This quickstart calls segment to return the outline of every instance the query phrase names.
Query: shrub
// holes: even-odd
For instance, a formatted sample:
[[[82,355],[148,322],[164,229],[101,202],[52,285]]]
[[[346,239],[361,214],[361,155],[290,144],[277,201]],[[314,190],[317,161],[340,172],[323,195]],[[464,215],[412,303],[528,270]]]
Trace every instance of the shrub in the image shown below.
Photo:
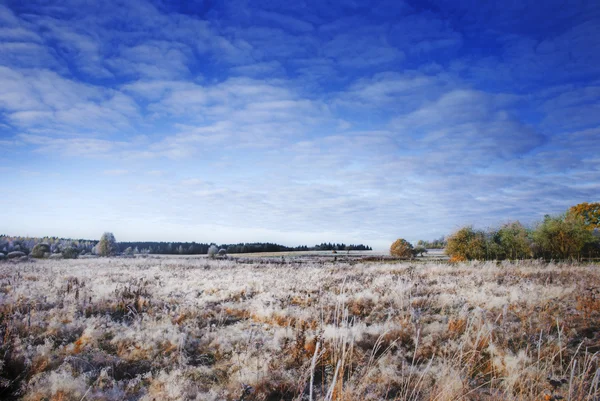
[[[72,246],[70,246],[63,249],[62,254],[63,258],[68,259],[74,259],[78,257],[79,256],[79,252],[78,249]]]
[[[455,261],[470,260],[481,260],[485,258],[487,254],[485,233],[482,231],[477,231],[470,227],[463,227],[449,237],[447,241],[446,253]]]
[[[99,242],[96,247],[96,251],[98,255],[103,256],[109,256],[114,255],[118,253],[118,246],[116,242],[115,238],[113,234],[109,232],[105,232],[102,236]]]
[[[35,258],[44,258],[46,254],[51,252],[50,249],[50,245],[46,243],[37,243],[33,248],[31,252],[31,256]]]
[[[390,254],[395,257],[406,258],[413,257],[413,246],[409,242],[404,239],[400,238],[393,243],[390,248]]]
[[[20,251],[11,251],[13,252],[9,252],[7,256],[8,259],[13,259],[20,258],[27,255],[24,252]]]

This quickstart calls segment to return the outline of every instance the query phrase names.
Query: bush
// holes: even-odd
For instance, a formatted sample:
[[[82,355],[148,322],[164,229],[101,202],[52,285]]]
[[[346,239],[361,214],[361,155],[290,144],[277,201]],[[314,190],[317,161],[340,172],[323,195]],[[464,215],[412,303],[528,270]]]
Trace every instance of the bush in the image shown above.
[[[63,249],[62,254],[63,258],[66,259],[74,259],[78,257],[79,256],[79,252],[77,248],[70,246]]]
[[[31,252],[31,256],[35,258],[44,258],[46,254],[51,252],[50,249],[50,245],[46,243],[37,243],[33,248]]]
[[[103,256],[107,256],[116,255],[119,251],[117,243],[115,238],[113,234],[109,232],[105,232],[102,236],[99,242],[96,246],[96,251],[98,255]]]
[[[390,255],[395,257],[404,258],[410,258],[414,256],[413,251],[413,246],[409,242],[404,239],[400,238],[393,243],[390,248]]]
[[[463,227],[449,237],[447,241],[446,253],[450,256],[452,261],[477,260],[485,259],[487,253],[485,232],[481,231],[477,231],[470,227]]]
[[[8,259],[13,259],[20,258],[27,255],[24,252],[20,251],[11,251],[13,252],[9,252],[7,256]]]

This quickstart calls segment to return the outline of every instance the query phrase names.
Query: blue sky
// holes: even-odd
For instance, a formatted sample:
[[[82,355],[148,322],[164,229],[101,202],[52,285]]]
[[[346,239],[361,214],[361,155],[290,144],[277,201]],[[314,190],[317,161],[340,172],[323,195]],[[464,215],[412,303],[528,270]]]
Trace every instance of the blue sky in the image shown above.
[[[293,245],[333,241],[368,244],[383,249],[399,236],[413,241],[440,237],[468,224],[483,228],[518,219],[530,224],[548,213],[561,213],[573,204],[600,199],[600,4],[596,1],[497,2],[463,1],[226,1],[5,1],[0,2],[0,169],[4,210],[0,231],[15,235],[51,235],[93,238],[111,230],[118,240],[149,240],[215,242],[269,241]]]

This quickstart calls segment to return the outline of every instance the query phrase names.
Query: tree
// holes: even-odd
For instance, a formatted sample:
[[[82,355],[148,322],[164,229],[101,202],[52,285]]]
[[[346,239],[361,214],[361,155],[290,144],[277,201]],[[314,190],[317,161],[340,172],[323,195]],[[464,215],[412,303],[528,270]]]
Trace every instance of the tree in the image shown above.
[[[443,236],[438,239],[432,240],[433,241],[420,240],[417,242],[417,246],[421,246],[427,249],[441,249],[445,248],[446,244],[446,240],[444,236]]]
[[[506,224],[499,229],[498,235],[501,248],[506,257],[513,260],[518,259],[524,259],[531,256],[531,242],[529,238],[529,232],[519,221]]]
[[[554,217],[546,216],[543,222],[538,225],[533,234],[534,241],[540,249],[542,256],[547,257],[560,259],[579,258],[582,250],[586,244],[593,242],[594,238],[592,234],[581,217],[570,214]]]
[[[600,229],[600,202],[592,203],[588,203],[584,202],[577,205],[573,206],[569,209],[567,213],[569,216],[578,217],[582,218],[586,228],[592,231],[595,229]]]
[[[469,226],[460,229],[450,236],[447,240],[446,252],[454,261],[475,260],[483,260],[486,256],[486,242],[485,233],[482,231],[477,231]]]
[[[214,244],[210,246],[208,250],[208,256],[212,258],[214,258],[218,252],[219,250],[216,245],[215,246]]]
[[[393,243],[390,248],[390,254],[395,257],[404,258],[409,258],[413,257],[413,246],[409,242],[404,239],[400,238]]]
[[[105,232],[102,236],[99,242],[96,247],[96,251],[98,255],[103,256],[109,256],[114,255],[118,253],[118,246],[116,242],[115,238],[113,234],[109,232]]]
[[[414,248],[413,252],[415,255],[419,255],[422,257],[424,253],[428,253],[427,249],[425,247],[421,246],[418,246]]]
[[[501,234],[499,230],[491,229],[486,233],[484,234],[485,238],[485,252],[484,259],[489,260],[500,260],[505,259],[507,254],[501,242]]]

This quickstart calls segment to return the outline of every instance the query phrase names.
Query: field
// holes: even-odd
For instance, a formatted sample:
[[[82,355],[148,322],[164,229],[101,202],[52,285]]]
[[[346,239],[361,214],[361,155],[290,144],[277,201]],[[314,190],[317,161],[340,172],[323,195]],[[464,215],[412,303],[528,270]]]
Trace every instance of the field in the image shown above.
[[[214,260],[206,258],[115,258],[0,262],[0,398],[31,400],[394,400],[600,400],[598,352],[600,348],[600,266],[535,262],[450,264],[436,261],[404,262],[343,257],[279,256]]]

